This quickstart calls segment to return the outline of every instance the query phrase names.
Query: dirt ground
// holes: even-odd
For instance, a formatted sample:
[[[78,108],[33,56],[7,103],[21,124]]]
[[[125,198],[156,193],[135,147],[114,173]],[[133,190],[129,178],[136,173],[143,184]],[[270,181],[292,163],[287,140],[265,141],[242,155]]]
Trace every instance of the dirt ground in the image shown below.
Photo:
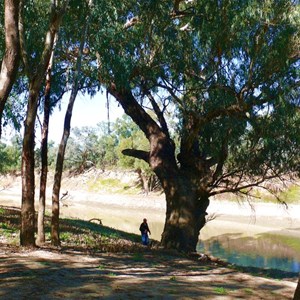
[[[121,253],[97,253],[89,254],[83,251],[77,251],[68,248],[56,249],[49,247],[28,250],[9,245],[0,236],[0,299],[112,299],[248,299],[252,300],[263,299],[277,300],[292,299],[296,286],[297,278],[289,278],[281,280],[256,276],[238,271],[212,262],[196,260],[164,253],[154,252],[146,248],[144,252],[139,252],[131,254]],[[16,205],[20,198],[19,193],[11,187],[1,193],[2,199],[2,204]]]
[[[292,299],[296,284],[295,280],[291,281],[270,279],[254,276],[236,271],[210,262],[205,262],[164,254],[155,254],[145,248],[145,253],[127,254],[122,253],[89,255],[71,250],[43,249],[37,249],[27,250],[0,244],[0,299],[7,299],[140,299],[256,299],[266,299],[275,300]]]

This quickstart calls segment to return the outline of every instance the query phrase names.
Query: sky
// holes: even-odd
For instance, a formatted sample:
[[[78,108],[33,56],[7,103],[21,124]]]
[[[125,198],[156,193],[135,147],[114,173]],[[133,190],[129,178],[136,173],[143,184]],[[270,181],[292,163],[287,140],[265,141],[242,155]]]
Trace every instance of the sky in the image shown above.
[[[78,94],[74,104],[72,117],[71,122],[71,132],[74,127],[92,126],[96,126],[99,122],[103,121],[107,121],[106,93],[101,94],[99,91],[93,98],[80,94]],[[57,106],[50,117],[49,132],[49,141],[52,140],[58,145],[60,141],[62,136],[64,120],[67,107],[69,100],[69,94],[63,97],[60,110]],[[110,96],[110,121],[113,121],[122,116],[124,112],[121,106],[119,106],[114,98]]]
[[[72,133],[72,128],[76,127],[91,126],[95,126],[102,121],[107,121],[107,110],[106,105],[107,101],[106,97],[106,93],[102,93],[98,92],[93,98],[89,96],[78,93],[77,97],[74,104],[71,122],[71,135]],[[56,107],[50,117],[48,141],[54,141],[58,145],[60,142],[62,135],[65,115],[70,95],[66,94],[62,99],[60,107]],[[124,112],[121,106],[119,106],[115,99],[111,96],[109,96],[110,114],[110,120],[111,122],[122,116]],[[10,144],[11,137],[16,133],[11,129],[3,128],[3,135],[0,140]],[[40,145],[40,127],[36,126],[36,144]],[[43,115],[39,115],[41,123],[43,119]],[[20,133],[23,135],[25,129],[21,129]]]
[[[106,93],[101,94],[99,91],[93,98],[89,96],[78,94],[74,104],[72,117],[71,122],[71,132],[74,127],[92,126],[96,126],[99,122],[103,121],[107,121]],[[48,139],[53,141],[58,144],[61,140],[63,129],[65,115],[69,100],[69,93],[63,97],[60,110],[57,106],[50,118],[49,131],[49,135]],[[122,116],[124,112],[121,106],[119,106],[114,98],[110,96],[109,100],[110,110],[110,121],[113,121]]]

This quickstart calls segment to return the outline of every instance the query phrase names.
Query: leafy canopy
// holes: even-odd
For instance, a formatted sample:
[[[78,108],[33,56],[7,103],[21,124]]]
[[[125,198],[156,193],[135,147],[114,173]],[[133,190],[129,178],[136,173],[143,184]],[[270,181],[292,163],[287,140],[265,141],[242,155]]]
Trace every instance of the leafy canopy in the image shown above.
[[[257,176],[264,179],[271,178],[284,173],[299,171],[299,108],[300,90],[299,86],[300,20],[300,10],[298,2],[281,0],[255,1],[229,0],[217,1],[127,1],[103,7],[100,1],[95,1],[94,16],[98,18],[98,31],[94,33],[94,47],[97,52],[100,81],[107,86],[114,84],[120,90],[131,90],[141,105],[148,108],[151,95],[162,112],[166,113],[168,105],[172,103],[177,122],[176,128],[179,133],[180,141],[178,152],[178,162],[181,169],[193,169],[196,175],[211,174],[205,183],[218,193],[228,190],[228,185],[235,192],[236,182],[244,183],[250,178],[258,182]],[[156,120],[163,129],[163,124]]]

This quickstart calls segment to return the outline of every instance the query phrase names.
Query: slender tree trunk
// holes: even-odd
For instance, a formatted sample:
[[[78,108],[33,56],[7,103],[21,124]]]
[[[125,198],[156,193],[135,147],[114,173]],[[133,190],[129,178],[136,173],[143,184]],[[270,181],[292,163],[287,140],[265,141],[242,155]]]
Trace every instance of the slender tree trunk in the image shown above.
[[[293,300],[300,300],[300,276],[299,274],[299,278],[298,282],[294,295]]]
[[[65,117],[63,135],[59,147],[57,156],[55,173],[54,180],[52,195],[52,209],[51,232],[51,243],[56,246],[60,246],[59,229],[59,217],[60,211],[59,198],[63,168],[64,157],[68,139],[70,134],[71,122],[73,107],[77,95],[78,87],[77,85],[77,90],[71,93],[68,106]]]
[[[31,84],[29,90],[29,96],[26,120],[25,119],[22,158],[22,196],[21,217],[21,221],[20,244],[23,246],[35,246],[35,240],[34,236],[35,230],[35,214],[34,201],[35,187],[34,164],[34,128],[37,111],[37,106],[38,92]]]
[[[4,107],[16,77],[18,68],[20,48],[19,39],[18,21],[19,19],[19,0],[5,0],[4,22],[5,32],[5,54],[3,58],[1,66],[0,79],[0,136],[1,138],[2,125],[2,118]]]
[[[48,133],[50,113],[50,108],[51,102],[50,104],[51,86],[51,75],[54,58],[54,53],[55,45],[57,38],[57,33],[55,36],[53,49],[51,55],[47,71],[46,78],[45,94],[44,101],[44,118],[42,127],[41,132],[41,161],[42,167],[41,167],[40,190],[39,205],[37,231],[37,244],[40,245],[45,242],[45,220],[46,194],[47,181],[48,167]]]
[[[63,170],[63,166],[65,151],[70,133],[71,123],[73,108],[77,95],[79,88],[80,75],[82,62],[82,57],[84,45],[86,41],[86,38],[89,21],[89,15],[88,13],[84,27],[82,30],[82,34],[80,43],[80,47],[76,63],[76,68],[75,73],[74,80],[71,93],[68,106],[65,117],[64,124],[64,129],[57,156],[56,165],[52,195],[52,210],[51,233],[51,243],[56,246],[60,246],[59,229],[59,213],[60,209],[59,204],[59,196],[61,185],[62,174]],[[92,3],[90,0],[89,7]]]
[[[50,112],[50,101],[51,79],[51,62],[47,72],[45,93],[44,112],[44,118],[42,127],[41,131],[41,172],[40,185],[39,208],[38,212],[37,235],[37,239],[36,241],[37,245],[42,245],[45,241],[45,232],[44,223],[46,200],[46,187],[47,183],[48,163],[48,132]]]

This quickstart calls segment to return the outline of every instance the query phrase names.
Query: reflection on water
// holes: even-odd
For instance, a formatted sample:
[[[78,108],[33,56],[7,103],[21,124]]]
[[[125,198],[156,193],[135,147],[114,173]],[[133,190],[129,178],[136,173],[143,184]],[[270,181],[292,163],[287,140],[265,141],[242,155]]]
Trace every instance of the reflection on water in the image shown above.
[[[209,253],[214,256],[222,259],[236,265],[270,269],[276,269],[291,272],[300,272],[300,254],[297,250],[300,245],[299,239],[294,238],[293,243],[298,247],[293,248],[290,243],[293,238],[289,237],[284,238],[274,235],[264,235],[257,238],[249,237],[237,238],[236,236],[228,235],[224,235],[217,237],[215,237],[205,241],[200,241],[197,247],[197,251],[204,253]]]
[[[268,234],[264,233],[259,235],[246,232],[248,227],[236,222],[224,222],[211,222],[208,229],[206,226],[201,233],[202,240],[197,247],[197,251],[213,255],[236,265],[275,269],[292,272],[300,272],[300,239],[292,236],[284,236],[277,234]],[[62,217],[79,217],[86,220],[93,218],[101,218],[104,225],[129,232],[139,234],[139,226],[143,218],[147,218],[152,233],[151,238],[157,240],[161,240],[161,234],[163,230],[165,215],[163,211],[100,205],[94,204],[90,206],[74,207],[71,206],[62,208]],[[252,228],[258,228],[253,225]]]

